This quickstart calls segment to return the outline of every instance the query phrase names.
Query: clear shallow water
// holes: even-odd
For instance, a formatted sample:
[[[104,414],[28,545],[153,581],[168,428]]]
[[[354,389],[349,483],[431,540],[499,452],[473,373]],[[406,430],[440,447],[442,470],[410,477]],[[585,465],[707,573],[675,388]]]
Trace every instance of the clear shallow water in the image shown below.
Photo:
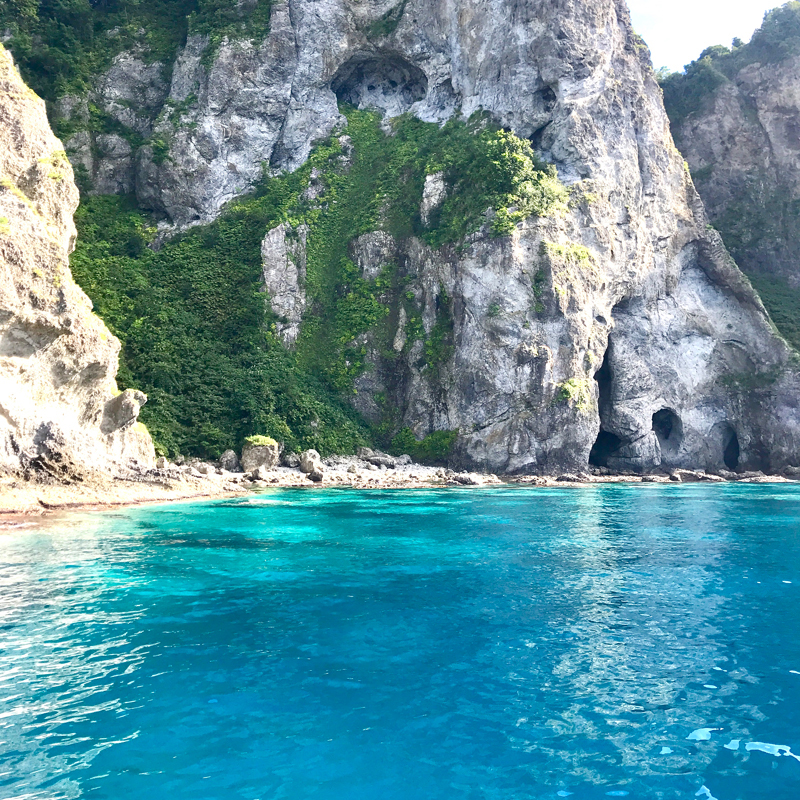
[[[50,527],[0,535],[0,796],[19,798],[189,799],[266,798],[364,799],[691,798],[797,800],[800,796],[800,761],[775,745],[800,751],[800,489],[793,486],[596,486],[584,489],[399,492],[274,492],[255,499],[162,507],[74,518]]]

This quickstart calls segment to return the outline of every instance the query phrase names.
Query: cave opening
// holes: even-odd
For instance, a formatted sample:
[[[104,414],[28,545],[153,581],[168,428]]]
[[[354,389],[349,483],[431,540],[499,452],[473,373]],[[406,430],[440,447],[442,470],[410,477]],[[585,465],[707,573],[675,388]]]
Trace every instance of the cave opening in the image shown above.
[[[382,111],[391,116],[397,116],[408,111],[413,104],[424,99],[428,90],[428,81],[424,71],[397,55],[384,54],[357,56],[344,64],[337,72],[331,84],[331,88],[340,103],[351,105],[360,109],[374,108]]]
[[[594,378],[598,385],[598,390],[599,394],[598,403],[602,417],[602,412],[611,400],[612,380],[612,375],[609,357],[609,352],[610,348],[608,348],[605,353],[601,367],[595,373]]]
[[[652,419],[652,429],[655,433],[661,448],[662,454],[676,453],[681,443],[683,436],[683,432],[681,420],[674,410],[668,408],[664,408],[653,414]]]
[[[624,443],[618,436],[604,429],[603,424],[604,411],[610,405],[612,389],[612,375],[609,358],[609,347],[606,351],[601,367],[594,376],[598,386],[598,403],[601,425],[597,438],[590,452],[589,461],[590,466],[603,467],[607,466],[608,460]]]
[[[734,471],[739,467],[740,457],[740,446],[737,434],[731,426],[727,425],[724,430],[723,435],[723,460],[727,469]]]
[[[619,450],[623,443],[622,439],[616,435],[605,430],[601,427],[597,438],[590,452],[589,459],[589,465],[599,467],[606,467],[608,464],[608,459]]]

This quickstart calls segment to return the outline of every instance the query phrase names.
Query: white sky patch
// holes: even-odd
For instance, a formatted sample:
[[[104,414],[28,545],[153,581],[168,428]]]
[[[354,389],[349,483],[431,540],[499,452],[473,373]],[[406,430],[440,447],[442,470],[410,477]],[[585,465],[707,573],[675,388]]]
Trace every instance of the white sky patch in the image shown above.
[[[781,0],[676,0],[666,3],[655,0],[628,0],[634,28],[646,41],[652,52],[653,66],[657,69],[665,65],[674,71],[680,71],[687,64],[696,59],[705,48],[719,44],[730,46],[734,36],[746,42],[761,24],[765,12],[781,5]]]

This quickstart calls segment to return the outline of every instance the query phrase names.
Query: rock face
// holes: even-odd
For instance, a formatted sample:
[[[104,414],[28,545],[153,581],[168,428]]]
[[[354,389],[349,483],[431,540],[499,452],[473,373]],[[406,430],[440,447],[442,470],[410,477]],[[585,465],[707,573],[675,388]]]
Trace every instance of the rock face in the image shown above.
[[[261,250],[264,286],[269,295],[271,307],[277,318],[277,331],[284,343],[290,346],[294,344],[299,336],[302,319],[306,306],[305,286],[306,276],[306,242],[308,230],[306,226],[300,226],[296,232],[286,223],[268,232],[263,241]]]
[[[258,443],[246,442],[243,451],[241,461],[241,468],[244,472],[249,473],[263,466],[267,469],[271,469],[279,463],[280,457],[280,448],[278,443],[273,440],[264,439]]]
[[[410,337],[406,309],[393,301],[391,354],[369,333],[361,339],[370,368],[358,379],[353,402],[366,418],[378,424],[386,406],[420,439],[436,431],[459,431],[453,458],[465,466],[497,472],[580,471],[590,463],[642,471],[656,467],[775,468],[797,462],[800,449],[800,387],[788,347],[774,333],[764,308],[712,229],[672,138],[647,49],[633,32],[623,0],[328,0],[275,0],[269,35],[264,42],[223,42],[211,67],[203,65],[204,39],[192,36],[173,67],[167,113],[153,123],[153,140],[136,155],[134,183],[141,204],[163,212],[179,227],[215,218],[224,203],[252,186],[266,163],[272,170],[293,169],[304,163],[314,143],[345,125],[337,101],[435,122],[481,110],[531,143],[571,189],[569,209],[550,218],[529,218],[508,237],[494,238],[488,224],[461,245],[431,249],[414,236],[396,242],[383,230],[352,243],[352,258],[371,281],[390,257],[421,315],[424,338]],[[285,226],[264,234],[264,278],[286,342],[295,341],[305,311],[303,240],[289,242]],[[423,223],[448,194],[440,175],[426,182]],[[138,65],[129,80],[142,80]]]
[[[135,422],[146,397],[137,391],[118,392],[115,381],[119,343],[91,310],[91,303],[71,277],[67,258],[76,240],[72,215],[79,201],[72,171],[61,144],[50,131],[43,102],[23,84],[8,53],[0,47],[0,468],[14,471],[40,468],[58,478],[78,478],[95,470],[118,472],[134,466],[149,467],[154,460],[153,446],[147,431]]]
[[[800,199],[800,57],[794,56],[777,63],[752,63],[741,69],[687,116],[675,121],[673,128],[676,143],[688,162],[710,219],[722,232],[738,263],[745,271],[778,275],[796,287],[800,287],[800,217],[797,212]]]
[[[87,186],[95,194],[130,194],[135,192],[137,179],[136,154],[135,145],[152,135],[154,122],[164,106],[169,88],[163,77],[163,64],[150,62],[145,51],[121,52],[92,90],[85,97],[65,96],[58,103],[57,115],[80,130],[65,142],[72,164],[83,171]],[[94,105],[118,131],[101,133],[90,131],[90,104]]]

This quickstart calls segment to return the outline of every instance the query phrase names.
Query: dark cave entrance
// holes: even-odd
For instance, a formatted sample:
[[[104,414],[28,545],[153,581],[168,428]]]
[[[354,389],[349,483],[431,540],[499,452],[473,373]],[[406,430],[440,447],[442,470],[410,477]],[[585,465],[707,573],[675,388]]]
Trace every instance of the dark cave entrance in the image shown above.
[[[652,421],[652,429],[655,433],[660,445],[662,454],[665,455],[671,455],[676,454],[683,439],[683,429],[681,421],[676,412],[668,408],[664,408],[653,414]]]
[[[607,431],[602,427],[603,423],[604,411],[610,404],[612,388],[612,374],[609,359],[609,347],[606,351],[602,365],[594,377],[598,385],[598,406],[600,414],[601,426],[598,436],[590,452],[589,459],[589,465],[599,467],[607,467],[608,459],[625,443],[616,435]]]
[[[610,456],[617,452],[623,444],[622,440],[614,434],[606,431],[601,428],[597,439],[590,452],[589,459],[589,465],[599,467],[606,467]]]
[[[734,471],[739,467],[740,457],[740,446],[738,437],[735,431],[730,425],[726,425],[723,430],[723,460],[725,465],[728,470]]]
[[[344,64],[338,71],[331,84],[331,88],[336,95],[339,102],[354,106],[360,109],[375,108],[392,115],[398,115],[407,112],[413,104],[425,98],[428,90],[428,81],[424,71],[397,55],[381,55],[357,56]]]

